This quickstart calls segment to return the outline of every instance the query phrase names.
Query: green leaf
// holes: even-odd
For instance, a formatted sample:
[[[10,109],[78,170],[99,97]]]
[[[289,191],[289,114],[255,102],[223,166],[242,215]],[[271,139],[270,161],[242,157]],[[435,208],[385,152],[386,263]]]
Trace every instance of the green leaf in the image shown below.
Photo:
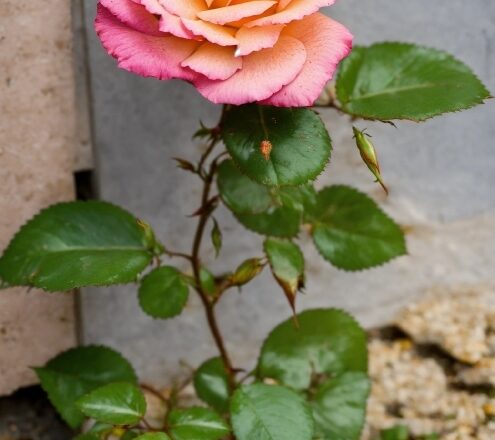
[[[347,372],[330,379],[317,390],[316,394],[312,399],[311,403],[316,426],[316,430],[319,434],[322,440],[358,440],[365,422],[366,412],[366,404],[370,389],[370,383],[366,374],[361,372]]]
[[[155,269],[145,276],[141,282],[138,295],[140,305],[144,312],[153,317],[164,319],[171,318],[180,314],[187,303],[189,291],[188,286],[180,272],[173,267],[168,266],[164,266]]]
[[[0,277],[12,285],[25,285],[38,287],[50,291],[64,291],[88,285],[105,285],[132,282],[137,276],[150,262],[158,247],[152,231],[148,226],[120,208],[107,203],[97,201],[60,203],[43,211],[23,226],[11,242],[0,260]]]
[[[383,264],[396,257],[403,255],[407,252],[403,233],[399,226],[379,208],[375,202],[366,195],[352,188],[345,186],[331,186],[323,189],[317,196],[317,204],[312,214],[312,233],[315,244],[322,256],[338,268],[351,271],[365,269]]]
[[[73,428],[78,428],[85,418],[74,402],[79,398],[102,385],[113,382],[121,381],[137,383],[136,375],[132,367],[127,360],[114,350],[99,346],[86,346],[68,350],[48,362],[45,367],[35,369],[42,387],[48,395],[51,402],[67,423]]]
[[[214,225],[211,232],[211,240],[215,250],[215,256],[218,257],[220,253],[223,244],[223,240],[222,233],[219,226],[218,222],[214,219],[213,218]]]
[[[125,382],[115,382],[100,387],[79,398],[76,403],[85,415],[101,422],[119,425],[132,425],[138,423],[144,415],[146,411],[146,402],[143,393],[136,385]]]
[[[317,193],[312,184],[307,184],[296,187],[284,187],[280,188],[279,195],[280,203],[284,206],[288,207],[297,211],[303,214],[309,205],[310,206],[316,202]]]
[[[235,216],[240,223],[248,229],[263,235],[290,238],[296,236],[299,232],[301,221],[301,213],[289,207],[281,206],[283,207],[272,207],[266,213],[250,215],[242,214],[235,214]]]
[[[211,296],[215,296],[217,289],[217,288],[214,275],[208,270],[206,268],[202,267],[201,266],[200,273],[200,280],[202,289],[209,295]]]
[[[331,140],[325,127],[318,115],[313,110],[298,108],[281,108],[262,106],[253,104],[236,107],[231,107],[227,113],[222,128],[222,136],[227,149],[238,166],[247,176],[261,184],[270,186],[289,185],[299,185],[314,179],[322,172],[330,157],[331,147]],[[263,145],[269,145],[267,150]]]
[[[222,199],[226,205],[233,213],[240,223],[248,229],[263,235],[289,238],[297,235],[302,220],[305,202],[317,196],[311,185],[304,185],[296,187],[266,187],[251,180],[240,172],[230,159],[221,163],[221,173],[218,180],[218,184]]]
[[[134,431],[130,430],[127,430],[120,438],[120,440],[133,440],[138,437],[148,436],[150,434],[144,434],[143,436],[139,436],[139,434]],[[160,438],[157,440],[169,440],[169,439],[166,435],[164,439],[161,435],[163,433],[158,433],[160,434]],[[151,433],[154,434],[156,433]]]
[[[287,240],[272,238],[267,238],[264,243],[264,250],[268,259],[274,276],[286,295],[293,309],[295,306],[295,298],[298,291],[304,287],[304,257],[301,251],[297,245]]]
[[[217,185],[223,201],[232,211],[238,214],[257,214],[265,212],[273,203],[272,196],[268,187],[261,185],[239,171],[232,160],[226,160],[221,163],[218,169]]]
[[[193,408],[172,410],[168,418],[168,423],[170,427],[170,431],[174,440],[218,440],[223,438],[230,433],[230,429],[220,415],[210,409],[198,407]]]
[[[312,440],[314,425],[311,410],[303,398],[293,391],[283,387],[261,384],[245,385],[237,389],[232,398],[231,405],[231,417],[234,434],[238,440]]]
[[[93,424],[93,425],[87,432],[92,434],[96,434],[100,436],[105,435],[111,432],[114,428],[112,424],[97,422]]]
[[[357,323],[352,316],[343,311],[332,309],[317,309],[303,312],[298,315],[299,329],[295,327],[292,319],[286,320],[274,329],[263,344],[258,365],[258,375],[262,378],[270,378],[290,387],[300,390],[308,388],[314,375],[337,375],[348,371],[367,372],[367,355],[366,334]]]
[[[379,440],[409,440],[409,429],[405,426],[399,425],[397,426],[383,430],[380,433]]]
[[[375,44],[369,47],[356,47],[341,65],[337,81],[337,95],[344,111],[359,117],[382,120],[403,119],[422,121],[443,113],[466,109],[482,103],[484,99],[489,98],[489,93],[481,82],[466,65],[445,52],[412,44],[386,42]]]
[[[228,378],[221,358],[217,357],[204,362],[195,373],[194,378],[194,385],[197,396],[206,403],[223,413],[228,411],[229,403],[229,389]]]
[[[170,440],[170,437],[166,434],[162,432],[149,432],[151,433],[146,433],[142,435],[135,437],[135,440]]]

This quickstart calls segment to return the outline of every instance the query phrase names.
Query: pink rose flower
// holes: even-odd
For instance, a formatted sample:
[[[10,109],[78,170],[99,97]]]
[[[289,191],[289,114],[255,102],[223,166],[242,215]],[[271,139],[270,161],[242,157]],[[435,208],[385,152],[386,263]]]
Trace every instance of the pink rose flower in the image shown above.
[[[331,79],[339,62],[351,51],[352,35],[344,26],[318,12],[319,8],[333,4],[335,0],[100,0],[95,25],[97,33],[108,53],[116,58],[120,67],[140,75],[164,80],[178,78],[192,83],[204,97],[215,103],[238,105],[253,102],[283,107],[310,106],[316,100],[327,81]]]

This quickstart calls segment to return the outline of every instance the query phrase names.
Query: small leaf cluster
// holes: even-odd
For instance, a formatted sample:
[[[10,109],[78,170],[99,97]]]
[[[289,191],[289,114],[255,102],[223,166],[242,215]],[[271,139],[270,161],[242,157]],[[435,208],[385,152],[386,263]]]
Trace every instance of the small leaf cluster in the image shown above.
[[[184,407],[178,400],[162,397],[167,411],[160,426],[151,429],[146,419],[147,404],[144,393],[129,362],[112,349],[101,346],[89,346],[72,349],[51,360],[45,367],[35,370],[51,401],[69,425],[75,428],[81,426],[85,416],[95,421],[88,433],[79,436],[77,440],[95,440],[105,438],[111,433],[119,433],[121,438],[188,440],[221,440],[233,433],[238,440],[269,439],[301,440],[322,439],[358,439],[363,425],[368,394],[366,335],[352,317],[343,311],[332,309],[307,310],[299,315],[300,329],[295,328],[291,318],[276,327],[263,344],[257,366],[248,374],[236,379],[232,387],[221,358],[213,358],[205,362],[195,370],[192,380],[197,396],[205,406]]]

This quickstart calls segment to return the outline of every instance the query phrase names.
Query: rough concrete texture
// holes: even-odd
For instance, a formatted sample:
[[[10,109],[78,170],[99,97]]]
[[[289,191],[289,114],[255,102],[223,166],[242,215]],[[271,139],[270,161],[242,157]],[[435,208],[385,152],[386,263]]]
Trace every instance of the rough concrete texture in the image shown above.
[[[344,308],[354,313],[365,326],[373,326],[389,321],[402,306],[431,287],[490,282],[495,278],[493,270],[495,211],[495,155],[493,151],[495,105],[488,103],[469,112],[449,115],[423,124],[401,123],[397,129],[385,124],[357,123],[361,127],[368,127],[380,154],[384,176],[392,192],[387,201],[362,164],[353,144],[349,120],[330,110],[322,112],[334,141],[334,155],[330,165],[318,184],[343,183],[355,185],[374,196],[387,211],[408,228],[409,255],[378,269],[355,274],[340,272],[321,260],[307,239],[301,239],[307,258],[307,294],[300,297],[299,308],[333,306]],[[192,159],[197,157],[200,147],[191,143],[191,134],[198,126],[199,119],[212,124],[219,110],[206,102],[188,84],[139,78],[117,69],[113,60],[105,54],[93,34],[90,47],[99,187],[101,198],[118,203],[151,222],[169,247],[184,250],[189,248],[195,220],[183,218],[197,208],[200,187],[192,175],[178,171],[170,158],[176,156]],[[491,0],[451,0],[446,8],[444,3],[427,0],[342,0],[329,11],[353,30],[357,43],[366,44],[387,39],[419,42],[448,50],[471,65],[491,89],[495,91],[495,3]],[[153,321],[140,311],[136,298],[136,286],[86,290],[83,294],[84,341],[108,344],[123,351],[135,364],[144,380],[165,384],[178,373],[181,358],[194,367],[216,351],[206,328],[202,308],[194,295],[182,316],[171,321]],[[252,363],[257,356],[260,343],[275,324],[289,315],[288,303],[267,272],[240,294],[233,291],[224,298],[219,308],[220,322],[237,365]],[[261,238],[240,228],[223,208],[218,216],[227,244],[216,262],[211,251],[205,254],[205,263],[218,270],[233,267],[247,257],[260,255]],[[88,27],[94,12],[94,1],[87,1]]]
[[[43,2],[34,2],[27,0],[1,0],[0,12],[0,185],[2,193],[0,200],[0,249],[4,248],[19,227],[41,209],[55,202],[73,198],[73,180],[72,176],[74,135],[73,125],[74,107],[74,89],[71,58],[70,3],[65,0],[47,0]],[[11,289],[0,292],[0,395],[9,393],[20,386],[35,383],[35,376],[29,367],[42,364],[59,351],[75,344],[73,299],[71,295],[51,295],[33,290]]]

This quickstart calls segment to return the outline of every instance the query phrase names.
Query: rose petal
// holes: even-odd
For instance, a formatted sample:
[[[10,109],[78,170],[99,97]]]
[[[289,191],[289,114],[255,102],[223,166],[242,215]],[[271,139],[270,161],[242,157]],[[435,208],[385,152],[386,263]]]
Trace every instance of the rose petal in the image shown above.
[[[235,22],[250,17],[258,15],[263,13],[276,4],[276,1],[270,0],[257,0],[255,1],[248,1],[244,3],[228,6],[221,8],[206,10],[198,13],[198,17],[202,19],[213,23],[222,25],[228,23]]]
[[[232,46],[237,45],[237,39],[234,37],[235,29],[224,26],[218,25],[200,20],[195,20],[183,19],[182,21],[187,30],[191,32],[194,35],[203,37],[210,42],[223,46]]]
[[[178,78],[191,81],[198,75],[194,72],[181,66],[182,61],[191,55],[198,45],[196,41],[183,39],[172,36],[152,36],[137,31],[127,26],[121,22],[107,9],[99,3],[95,23],[96,31],[106,51],[118,60],[119,67],[145,77],[154,77],[160,79]]]
[[[241,27],[238,31],[235,36],[238,42],[238,48],[236,52],[236,56],[245,56],[253,52],[272,47],[275,45],[278,40],[284,25],[274,25],[268,26],[251,28]]]
[[[316,12],[323,7],[332,5],[336,0],[292,0],[285,9],[274,14],[251,21],[246,24],[247,27],[262,26],[278,24],[286,24],[295,20],[299,20],[306,16]]]
[[[193,19],[197,18],[198,13],[205,10],[207,5],[205,4],[204,0],[159,0],[165,9],[170,13],[182,18],[186,18]]]
[[[316,13],[300,21],[294,22],[287,26],[283,33],[298,39],[303,43],[307,52],[307,61],[296,79],[264,102],[266,104],[284,107],[299,106],[311,106],[317,99],[326,83],[331,79],[340,61],[348,55],[352,47],[352,35],[344,26],[320,13]]]
[[[188,67],[195,71],[204,75],[211,80],[225,80],[229,78],[242,67],[243,63],[241,58],[236,58],[234,55],[235,47],[224,47],[209,43],[204,43],[189,57],[181,63],[183,67]]]
[[[282,10],[286,8],[287,6],[292,0],[279,0],[279,3],[277,7],[277,12]]]
[[[206,0],[206,1],[208,8],[218,8],[228,6],[231,2],[231,0]]]
[[[243,68],[225,81],[212,81],[205,77],[200,77],[193,81],[199,92],[212,102],[238,105],[262,100],[268,98],[278,91],[285,85],[293,81],[304,65],[306,57],[304,46],[301,42],[291,36],[281,36],[276,45],[272,48],[253,53],[243,58]]]
[[[163,32],[169,33],[176,36],[181,38],[192,39],[196,39],[195,35],[187,29],[184,25],[182,20],[178,17],[165,11],[164,11],[160,20],[159,29]]]
[[[158,19],[147,11],[144,6],[130,0],[100,0],[100,4],[106,8],[116,17],[122,22],[138,31],[152,35],[160,35],[159,28],[159,23]]]
[[[142,5],[151,13],[161,15],[165,10],[158,0],[131,0]]]

